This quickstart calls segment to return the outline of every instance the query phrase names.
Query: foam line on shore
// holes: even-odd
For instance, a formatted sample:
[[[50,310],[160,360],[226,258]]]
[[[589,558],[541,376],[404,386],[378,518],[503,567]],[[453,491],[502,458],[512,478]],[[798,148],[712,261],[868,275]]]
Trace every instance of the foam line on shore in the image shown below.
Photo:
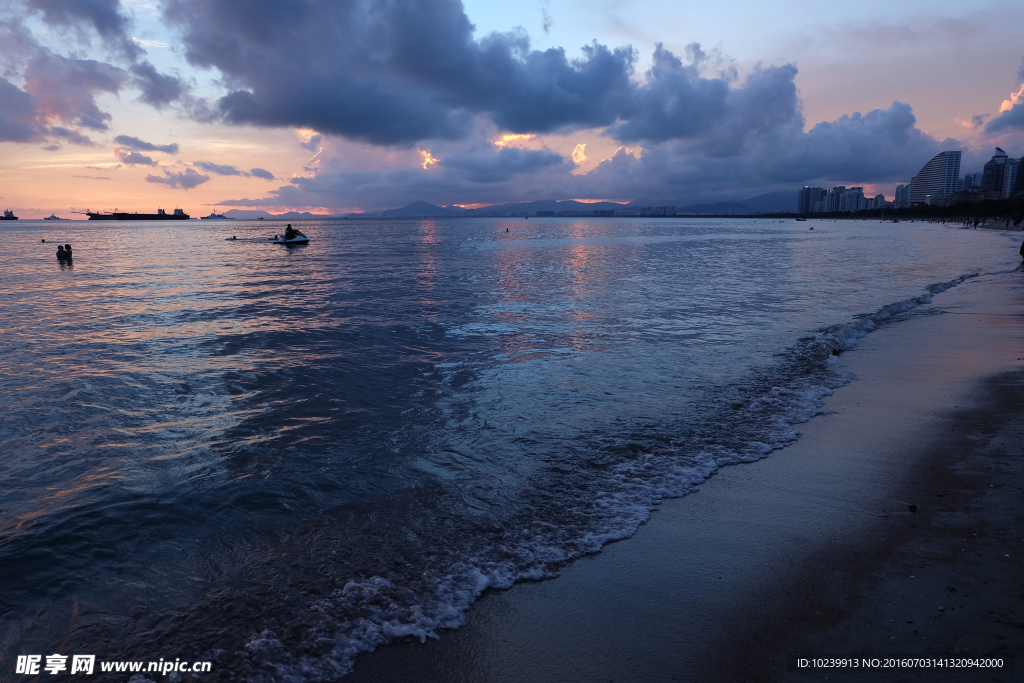
[[[265,629],[246,645],[244,656],[255,681],[320,681],[340,677],[350,670],[355,657],[400,638],[435,639],[441,630],[463,626],[469,606],[487,589],[505,589],[520,581],[554,577],[560,565],[599,550],[607,543],[631,537],[662,500],[686,496],[724,466],[759,460],[799,438],[793,427],[823,412],[824,399],[853,378],[835,352],[854,349],[866,335],[903,314],[931,302],[934,296],[979,275],[975,272],[927,286],[923,294],[886,305],[848,321],[821,329],[787,350],[777,367],[769,368],[725,398],[718,416],[695,433],[668,445],[657,445],[659,434],[650,434],[648,444],[635,433],[622,434],[622,441],[640,442],[640,449],[587,481],[588,487],[570,491],[556,522],[544,518],[499,535],[489,546],[464,548],[462,559],[447,566],[429,568],[413,586],[399,586],[379,576],[353,580],[327,598],[310,605],[308,611],[315,623],[307,625],[315,640],[308,649],[320,654],[302,654],[289,651],[274,632]],[[622,450],[622,443],[606,447]]]

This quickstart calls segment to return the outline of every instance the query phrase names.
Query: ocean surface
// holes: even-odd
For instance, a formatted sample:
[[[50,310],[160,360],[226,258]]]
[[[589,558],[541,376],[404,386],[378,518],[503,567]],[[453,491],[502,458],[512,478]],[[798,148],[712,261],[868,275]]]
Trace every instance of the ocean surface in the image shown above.
[[[124,223],[18,221],[0,225],[0,603],[0,671],[22,654],[87,653],[106,660],[209,659],[223,678],[258,681],[316,681],[342,676],[358,654],[398,638],[435,636],[462,623],[468,606],[485,590],[552,576],[561,564],[632,534],[663,498],[685,495],[720,467],[759,459],[797,438],[794,426],[822,410],[822,398],[849,380],[841,355],[874,329],[985,273],[1018,268],[1020,234],[920,223],[722,219],[600,219],[530,218],[313,222],[297,224],[313,240],[307,247],[272,246],[267,238],[285,226],[271,221]],[[56,260],[56,243],[73,243],[73,264]]]

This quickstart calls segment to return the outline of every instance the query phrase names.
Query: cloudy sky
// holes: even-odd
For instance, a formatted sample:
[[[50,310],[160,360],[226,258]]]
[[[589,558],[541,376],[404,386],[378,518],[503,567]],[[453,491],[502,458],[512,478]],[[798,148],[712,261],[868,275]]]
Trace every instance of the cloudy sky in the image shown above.
[[[148,211],[179,206],[196,215],[236,207],[332,213],[381,210],[418,200],[470,206],[544,198],[682,203],[744,198],[808,184],[860,186],[889,196],[939,150],[964,149],[963,171],[979,170],[997,144],[1013,156],[1024,155],[1024,8],[1020,2],[943,0],[867,1],[839,8],[794,0],[694,2],[674,0],[239,0],[6,0],[0,7],[0,202],[27,218],[90,208]]]

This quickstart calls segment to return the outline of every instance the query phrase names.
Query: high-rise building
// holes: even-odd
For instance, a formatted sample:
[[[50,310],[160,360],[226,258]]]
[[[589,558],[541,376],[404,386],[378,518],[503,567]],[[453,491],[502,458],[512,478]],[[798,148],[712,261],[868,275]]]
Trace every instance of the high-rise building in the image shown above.
[[[835,212],[844,211],[846,203],[845,196],[847,189],[845,186],[836,186],[829,192],[829,212]]]
[[[848,188],[845,192],[841,201],[840,211],[853,212],[865,209],[866,205],[862,186]]]
[[[798,192],[797,213],[806,214],[816,212],[815,207],[816,203],[821,199],[823,195],[827,194],[824,188],[805,186]]]
[[[824,211],[823,198],[827,197],[827,190],[820,187],[814,187],[810,189],[809,213],[820,213]]]
[[[910,185],[897,185],[895,191],[895,195],[893,204],[894,208],[904,208],[909,207],[909,191]]]
[[[1010,198],[1014,194],[1014,189],[1017,185],[1018,176],[1020,175],[1020,168],[1024,158],[1019,159],[1009,159],[1005,167],[1003,181],[1003,188],[1001,194],[1001,198]]]
[[[1007,169],[1008,163],[1011,161],[1005,151],[1000,148],[996,147],[995,152],[990,161],[985,164],[981,184],[983,190],[991,191],[997,193],[1000,197],[1004,194]]]
[[[973,187],[980,185],[981,179],[981,175],[976,173],[966,173],[964,179],[964,190],[969,190]]]
[[[993,192],[1000,198],[1009,198],[1013,193],[1022,160],[1009,158],[1005,151],[997,147],[996,152],[989,162],[985,164],[981,182],[982,190]]]
[[[945,151],[939,153],[925,164],[919,172],[912,180],[910,190],[909,202],[911,206],[931,204],[937,204],[943,198],[955,191],[959,173],[962,151]]]
[[[806,214],[810,212],[809,206],[810,204],[810,186],[805,186],[800,190],[798,191],[797,206],[796,213],[801,214]]]

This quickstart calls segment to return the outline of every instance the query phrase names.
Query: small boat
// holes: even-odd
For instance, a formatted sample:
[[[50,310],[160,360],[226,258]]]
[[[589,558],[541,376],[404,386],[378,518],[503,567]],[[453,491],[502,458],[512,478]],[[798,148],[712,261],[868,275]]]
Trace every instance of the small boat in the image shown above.
[[[277,239],[272,241],[273,244],[298,245],[301,244],[306,244],[310,242],[310,238],[303,236],[298,236],[287,240],[282,238]]]
[[[5,210],[2,217],[0,220],[18,220],[18,216],[15,216],[13,212],[9,210]]]
[[[55,214],[51,214],[51,216],[47,217],[46,216],[43,220],[51,221],[56,220],[67,220],[56,216]]]
[[[795,220],[799,222],[805,222],[808,220],[805,218],[796,218]]]
[[[201,217],[202,220],[235,220],[234,218],[225,216],[226,215],[216,213],[212,213],[207,216]]]

